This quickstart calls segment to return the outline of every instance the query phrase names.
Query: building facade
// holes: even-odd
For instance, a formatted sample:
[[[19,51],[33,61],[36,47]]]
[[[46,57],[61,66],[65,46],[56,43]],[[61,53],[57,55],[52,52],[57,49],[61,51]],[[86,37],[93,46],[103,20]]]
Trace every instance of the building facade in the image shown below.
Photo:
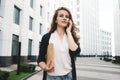
[[[104,56],[111,57],[112,55],[112,47],[111,49],[112,44],[111,41],[112,43],[111,39],[112,41],[111,32],[106,31],[102,29],[100,29],[100,54],[97,56],[104,57]]]
[[[75,10],[73,6],[75,3],[75,1],[71,0],[69,0],[69,2],[66,0],[45,0],[0,0],[0,66],[7,66],[12,64],[17,63],[18,58],[19,50],[20,49],[21,63],[27,62],[30,61],[36,61],[39,53],[39,47],[42,35],[45,34],[50,26],[51,21],[53,14],[58,7],[62,6],[69,7],[71,12],[76,12],[73,10]],[[19,43],[21,43],[21,45],[19,49],[19,47]],[[74,14],[73,16],[75,16]]]
[[[115,55],[116,59],[118,59],[120,63],[120,43],[119,44],[120,39],[119,34],[120,36],[120,0],[113,0],[114,4],[114,35],[115,49]]]
[[[99,55],[99,7],[98,0],[91,0],[93,1],[89,0],[80,0],[80,19],[79,17],[80,23],[79,21],[80,27],[80,36],[81,50],[82,50],[81,52],[81,56],[95,56]]]
[[[45,31],[46,33],[46,28],[44,26],[45,21],[44,17],[46,16],[44,13],[45,8],[44,5],[45,4],[43,0],[0,0],[0,66],[5,66],[13,64],[18,62],[17,61],[18,57],[17,57],[19,52],[18,43],[21,42],[21,49],[20,47],[21,55],[21,62],[32,61],[36,61],[38,53],[39,53],[39,46],[41,38],[41,36]]]

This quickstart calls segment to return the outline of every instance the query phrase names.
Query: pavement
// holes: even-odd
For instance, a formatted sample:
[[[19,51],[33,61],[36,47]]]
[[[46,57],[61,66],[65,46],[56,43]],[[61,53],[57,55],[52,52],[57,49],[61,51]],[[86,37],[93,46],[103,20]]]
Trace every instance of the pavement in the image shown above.
[[[98,58],[84,58],[80,57],[78,58],[77,58],[76,62],[77,80],[120,80],[120,65],[117,65],[110,62],[106,62],[102,60],[101,60]],[[37,65],[36,67],[36,71],[35,73],[31,75],[26,77],[27,78],[21,79],[24,80],[42,80],[42,75],[43,75],[41,70]],[[0,67],[0,69],[10,71],[17,69],[17,65],[12,65],[8,67]],[[31,64],[36,64],[36,62],[32,62]]]

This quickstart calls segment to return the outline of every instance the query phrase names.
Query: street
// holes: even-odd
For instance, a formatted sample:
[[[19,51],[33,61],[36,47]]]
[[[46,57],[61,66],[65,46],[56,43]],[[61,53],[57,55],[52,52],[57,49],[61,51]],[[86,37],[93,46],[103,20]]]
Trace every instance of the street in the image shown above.
[[[112,62],[106,62],[102,60],[101,60],[98,58],[83,58],[79,57],[79,59],[78,57],[76,61],[77,75],[77,80],[120,80],[120,65],[116,65],[111,63]],[[31,77],[26,80],[42,80],[42,72],[43,71],[39,72]]]

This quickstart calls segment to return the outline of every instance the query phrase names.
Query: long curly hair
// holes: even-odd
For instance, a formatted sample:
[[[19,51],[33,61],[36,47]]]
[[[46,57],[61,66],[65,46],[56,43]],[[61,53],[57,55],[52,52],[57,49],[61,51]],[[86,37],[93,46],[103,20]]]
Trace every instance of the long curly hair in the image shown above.
[[[58,15],[58,11],[60,11],[60,10],[64,10],[68,12],[69,15],[69,18],[72,21],[72,29],[71,29],[71,33],[72,33],[73,38],[76,43],[78,43],[79,40],[79,36],[77,35],[77,33],[80,30],[75,25],[73,21],[72,16],[70,12],[66,7],[61,7],[59,8],[55,11],[54,16],[53,16],[52,23],[51,23],[51,26],[50,29],[48,33],[53,33],[57,29],[57,23],[55,22],[57,18]],[[66,29],[66,28],[65,28]],[[66,30],[65,31],[66,31]]]

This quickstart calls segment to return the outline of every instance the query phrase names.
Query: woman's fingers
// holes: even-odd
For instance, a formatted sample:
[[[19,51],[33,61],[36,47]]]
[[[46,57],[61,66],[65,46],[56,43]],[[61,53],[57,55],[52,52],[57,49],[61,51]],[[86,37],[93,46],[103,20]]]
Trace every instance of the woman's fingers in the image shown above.
[[[54,66],[53,65],[52,60],[51,60],[46,67],[46,71],[50,72],[54,70]]]

